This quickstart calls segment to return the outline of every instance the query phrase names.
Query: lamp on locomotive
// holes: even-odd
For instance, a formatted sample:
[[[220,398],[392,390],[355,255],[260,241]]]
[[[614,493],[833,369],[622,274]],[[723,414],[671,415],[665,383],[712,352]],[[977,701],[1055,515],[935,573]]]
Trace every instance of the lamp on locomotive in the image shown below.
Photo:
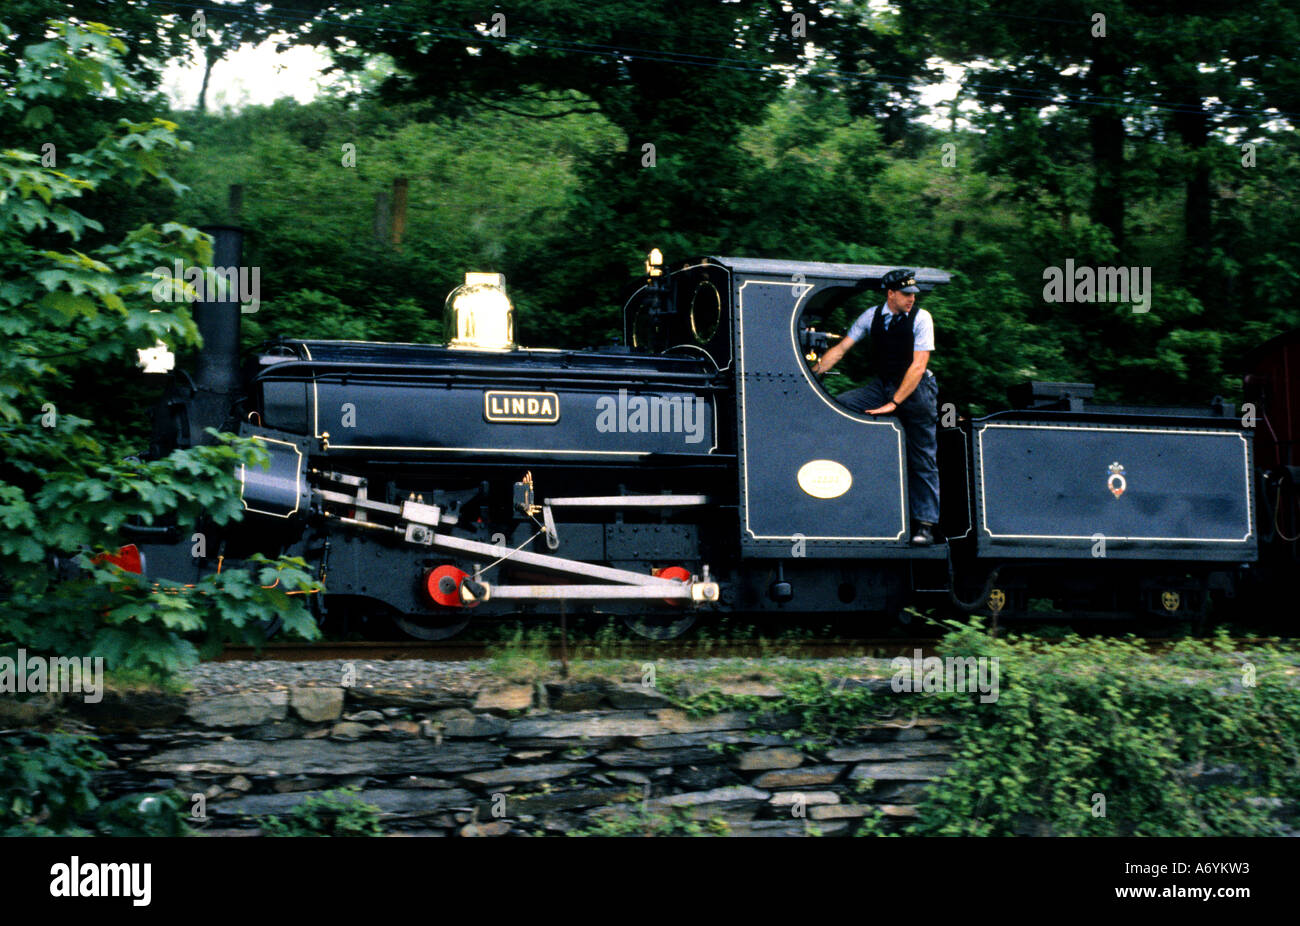
[[[448,348],[487,350],[511,350],[515,347],[514,334],[514,308],[506,293],[504,275],[497,273],[472,273],[466,273],[465,283],[453,290],[445,300],[443,324]]]

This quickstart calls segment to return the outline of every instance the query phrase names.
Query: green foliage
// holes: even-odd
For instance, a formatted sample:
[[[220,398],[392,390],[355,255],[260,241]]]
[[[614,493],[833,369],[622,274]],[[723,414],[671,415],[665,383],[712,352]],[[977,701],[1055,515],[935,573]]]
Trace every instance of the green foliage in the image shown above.
[[[994,639],[977,627],[960,627],[944,640],[944,653],[995,656],[1001,661],[998,701],[985,705],[968,695],[947,694],[926,698],[930,709],[955,715],[959,749],[955,771],[932,787],[914,832],[935,834],[1004,835],[1023,831],[1064,835],[1265,835],[1277,832],[1269,817],[1269,798],[1300,799],[1300,691],[1294,683],[1294,670],[1282,653],[1264,643],[1242,654],[1224,635],[1212,641],[1182,640],[1170,650],[1153,655],[1135,640],[1082,639],[1074,634],[1058,642]]]
[[[187,834],[184,796],[177,791],[126,795],[104,803],[93,787],[93,775],[106,765],[107,757],[93,745],[94,737],[64,733],[30,733],[0,737],[0,836],[84,836],[88,835],[177,837]]]
[[[132,794],[101,804],[96,815],[96,834],[107,836],[138,837],[164,837],[171,838],[188,835],[185,795],[177,791],[169,791],[156,794]]]
[[[151,297],[155,280],[178,262],[203,265],[211,260],[210,238],[179,223],[110,229],[73,207],[108,190],[160,185],[171,194],[183,188],[168,174],[168,157],[186,150],[170,121],[154,118],[143,121],[120,119],[90,151],[59,153],[60,170],[32,151],[0,150],[0,469],[0,647],[11,641],[33,652],[104,656],[110,669],[142,668],[164,675],[197,660],[196,640],[260,642],[265,624],[278,617],[291,632],[313,637],[317,631],[297,596],[316,587],[301,560],[254,560],[249,568],[232,568],[192,589],[153,587],[137,576],[91,560],[90,553],[117,548],[119,531],[128,521],[226,524],[242,515],[235,472],[241,465],[265,465],[265,455],[249,442],[218,436],[217,442],[151,461],[121,459],[113,436],[79,413],[103,400],[102,387],[80,384],[82,365],[118,371],[159,339],[176,346],[198,344],[198,331],[185,303],[158,303]],[[0,99],[12,118],[27,115],[40,122],[42,100],[132,95],[136,87],[119,60],[123,45],[102,25],[55,24],[55,39],[26,48],[14,62],[0,55],[0,83],[15,90]],[[70,582],[61,579],[59,561],[79,567]],[[93,232],[103,242],[94,247],[72,247]]]
[[[239,222],[248,229],[247,262],[262,268],[262,305],[258,313],[243,317],[243,342],[246,349],[278,335],[428,343],[441,341],[443,299],[468,270],[504,272],[516,305],[521,344],[548,345],[547,305],[539,299],[538,274],[555,260],[548,253],[555,240],[572,234],[565,215],[567,198],[576,188],[575,162],[609,145],[617,134],[606,121],[590,114],[548,122],[493,111],[481,119],[431,122],[426,104],[389,107],[322,102],[306,106],[284,99],[269,107],[250,107],[233,116],[177,115],[183,133],[208,155],[178,164],[177,175],[196,190],[181,206],[181,217],[196,224],[227,216],[227,185],[241,183],[245,191]],[[397,177],[410,180],[406,232],[401,247],[374,238],[376,194],[388,196]],[[343,145],[355,146],[355,167],[343,164]]]
[[[846,689],[817,673],[810,672],[804,677],[781,684],[782,698],[764,703],[764,710],[770,714],[795,719],[781,734],[801,748],[811,749],[851,735],[882,710],[881,699],[865,688]]]
[[[674,678],[660,678],[659,687],[674,703],[692,717],[700,717],[727,711],[757,710],[763,702],[755,696],[735,695],[726,694],[716,685],[688,694],[684,693],[683,679]]]
[[[263,308],[244,320],[244,347],[278,335],[435,342],[441,339],[441,302],[466,269],[503,271],[517,305],[520,342],[537,346],[599,346],[621,337],[619,288],[634,275],[644,248],[657,245],[673,258],[710,252],[941,267],[956,271],[954,285],[921,297],[935,318],[938,343],[933,362],[946,400],[973,414],[1004,407],[1006,387],[1029,378],[1097,382],[1102,401],[1198,402],[1239,393],[1240,353],[1300,319],[1282,292],[1294,292],[1298,259],[1239,210],[1226,219],[1268,259],[1259,271],[1264,284],[1251,319],[1225,328],[1212,308],[1222,295],[1182,273],[1175,254],[1180,246],[1159,222],[1134,230],[1132,249],[1117,253],[1102,226],[1087,219],[1088,163],[1063,168],[1044,154],[1038,174],[1010,174],[1004,149],[1019,143],[917,128],[918,149],[905,152],[885,146],[876,118],[850,115],[842,98],[820,99],[797,86],[776,99],[757,123],[740,128],[726,207],[699,229],[699,205],[677,197],[641,227],[629,227],[628,194],[592,164],[616,156],[618,132],[599,114],[578,114],[550,122],[488,111],[471,122],[447,120],[401,126],[384,121],[423,118],[415,108],[384,111],[366,102],[345,109],[330,101],[303,106],[288,101],[224,118],[179,116],[182,127],[208,155],[180,166],[180,177],[197,191],[183,215],[192,222],[224,215],[227,184],[243,183],[250,261],[263,267]],[[1127,304],[1044,304],[1042,269],[1070,257],[1084,263],[1152,266],[1155,285],[1151,312],[1135,314]],[[372,241],[373,201],[398,175],[411,177],[408,234],[401,250]],[[1233,179],[1239,195],[1286,228],[1295,222],[1272,202],[1295,155],[1279,144],[1270,163]],[[871,375],[865,351],[854,351],[826,381],[831,392],[848,390]],[[641,200],[652,202],[682,180],[662,160]],[[835,313],[828,328],[841,332],[876,299],[866,293]],[[1065,219],[1041,207],[1055,172],[1069,205]],[[1162,188],[1142,212],[1178,217],[1177,196]],[[357,168],[341,167],[337,149],[347,140],[359,146]],[[957,147],[957,167],[943,167],[939,146],[951,138]],[[1255,256],[1225,252],[1222,259],[1256,263]]]
[[[1262,641],[1244,651],[1222,634],[1211,640],[1186,639],[1154,654],[1135,639],[1082,638],[1070,632],[1055,640],[991,637],[977,622],[951,622],[939,655],[998,658],[998,698],[983,704],[978,693],[940,692],[917,695],[872,695],[867,688],[845,689],[811,670],[780,682],[780,699],[725,695],[716,687],[683,698],[680,683],[664,686],[692,716],[734,710],[749,711],[757,728],[779,717],[782,734],[796,748],[818,753],[829,745],[852,741],[857,731],[905,710],[917,715],[942,716],[955,736],[956,756],[952,772],[929,786],[917,820],[902,832],[941,835],[1010,835],[1025,832],[1060,835],[1273,835],[1279,832],[1274,808],[1300,801],[1300,688],[1295,681],[1294,656]],[[863,820],[863,836],[892,830],[884,818]],[[858,793],[871,792],[873,782],[858,782]]]
[[[84,835],[87,831],[76,824],[77,817],[95,810],[100,805],[91,787],[92,775],[105,761],[104,754],[90,744],[90,738],[62,733],[31,733],[0,738],[0,836],[23,835]]]
[[[244,346],[277,335],[439,341],[442,298],[466,270],[499,270],[510,280],[521,344],[562,347],[602,345],[621,336],[620,289],[652,245],[674,258],[723,253],[936,266],[957,271],[954,286],[922,297],[937,322],[936,371],[946,400],[974,414],[1004,406],[1006,386],[1030,378],[1096,382],[1102,401],[1179,403],[1238,396],[1243,351],[1299,321],[1300,229],[1291,203],[1300,148],[1293,133],[1247,120],[1231,107],[1275,105],[1288,83],[1253,57],[1222,68],[1222,42],[1257,42],[1256,13],[1233,14],[1220,31],[1183,12],[1153,24],[1131,4],[1110,13],[1116,36],[1099,43],[1086,28],[1049,37],[1013,28],[990,0],[943,5],[911,0],[899,9],[831,13],[809,3],[819,54],[809,61],[801,43],[736,41],[751,29],[785,31],[766,4],[742,2],[724,18],[705,11],[670,16],[652,5],[620,10],[615,34],[605,4],[560,4],[539,19],[512,17],[510,35],[565,36],[618,45],[632,27],[667,57],[687,47],[718,60],[719,67],[686,67],[648,60],[631,69],[613,68],[603,56],[512,41],[477,43],[468,68],[459,13],[399,2],[389,15],[431,28],[384,36],[324,11],[295,41],[327,40],[357,90],[304,105],[288,100],[218,116],[188,112],[173,117],[204,155],[172,165],[171,174],[195,190],[174,208],[185,222],[238,221],[248,227],[247,254],[262,270],[263,309],[244,319]],[[1042,269],[1065,260],[1153,268],[1156,292],[1149,314],[1107,304],[1045,304]],[[979,63],[961,97],[982,107],[942,129],[921,121],[914,80],[925,75],[928,41],[955,60]],[[1084,105],[1107,49],[1129,62],[1103,97],[1125,99],[1191,86],[1210,114],[1203,122],[1142,104]],[[407,232],[401,247],[373,240],[374,201],[400,176],[411,180]],[[262,35],[268,21],[223,9],[217,59],[231,36]],[[832,392],[852,388],[871,373],[857,350],[826,380]],[[1246,132],[1260,149],[1258,165],[1245,170],[1229,130]],[[838,312],[830,327],[841,332],[875,294],[866,294]],[[1119,129],[1119,149],[1094,151],[1092,131]],[[157,215],[157,196],[129,198],[128,215]],[[796,64],[800,75],[784,88],[764,68]],[[227,213],[231,183],[244,187],[242,214]],[[122,371],[96,368],[96,378],[131,386]],[[640,145],[656,144],[657,166],[642,167]],[[167,148],[155,125],[139,144]],[[899,47],[900,16],[917,45]],[[1045,110],[1035,102],[1045,94],[1069,103]],[[343,145],[355,145],[355,166],[343,164]],[[72,313],[83,303],[60,296],[54,301]],[[1114,235],[1117,202],[1127,234]],[[1208,217],[1191,207],[1214,199]],[[1251,82],[1224,80],[1240,70]]]
[[[520,623],[510,627],[503,627],[501,639],[489,647],[490,669],[494,675],[518,681],[535,681],[544,677],[550,672],[550,638],[558,633],[558,626],[544,626],[527,629]]]
[[[105,690],[120,692],[138,692],[159,693],[177,696],[184,696],[192,690],[192,684],[182,677],[170,676],[162,676],[146,667],[137,667],[104,672]]]
[[[660,811],[651,811],[645,803],[639,803],[624,816],[599,818],[588,827],[567,832],[567,836],[582,837],[592,836],[605,837],[678,837],[727,835],[728,824],[720,818],[712,818],[704,821],[693,818],[689,808],[667,807]]]
[[[322,795],[310,796],[282,817],[265,817],[260,820],[264,834],[270,836],[382,836],[384,831],[378,820],[380,807],[357,800],[356,793],[361,789],[353,787],[326,792]]]
[[[755,725],[763,725],[774,718],[780,721],[780,735],[797,748],[807,751],[817,750],[839,739],[848,737],[873,720],[889,714],[894,704],[873,694],[866,688],[847,688],[816,670],[806,669],[792,673],[778,682],[779,698],[726,694],[716,685],[688,695],[684,694],[682,680],[665,679],[661,686],[674,702],[694,718],[726,711],[747,711]]]
[[[885,814],[878,809],[874,808],[862,818],[853,835],[857,837],[878,836],[896,836],[900,834],[891,827]]]
[[[263,310],[244,319],[244,346],[277,335],[437,341],[443,297],[466,270],[502,270],[510,281],[522,344],[595,347],[621,336],[620,289],[652,245],[674,259],[714,252],[935,266],[957,271],[954,286],[922,297],[937,321],[936,371],[946,400],[974,414],[1004,406],[1006,386],[1030,378],[1096,382],[1103,401],[1178,403],[1239,396],[1242,352],[1300,321],[1300,227],[1293,203],[1300,148],[1287,116],[1295,66],[1277,53],[1297,32],[1297,19],[1276,2],[1226,13],[1211,26],[1197,10],[1150,13],[1132,2],[1108,11],[1110,37],[1036,26],[1057,16],[1044,1],[1010,12],[995,0],[901,0],[896,9],[834,8],[800,1],[779,15],[760,1],[671,13],[653,4],[557,3],[542,15],[514,12],[507,39],[467,41],[460,10],[399,1],[384,16],[408,26],[391,33],[331,9],[308,19],[290,41],[328,45],[352,89],[304,106],[289,99],[235,113],[173,115],[203,155],[176,163],[169,125],[122,108],[158,77],[140,56],[173,52],[182,27],[139,47],[147,16],[131,7],[63,43],[45,38],[39,12],[62,18],[57,3],[31,0],[15,10],[17,41],[30,48],[0,79],[26,158],[54,131],[61,150],[78,150],[88,128],[112,127],[117,141],[96,148],[96,161],[151,184],[98,186],[100,208],[69,215],[59,184],[96,178],[74,172],[42,180],[52,198],[24,206],[22,219],[98,239],[109,216],[149,219],[167,210],[187,222],[240,221],[248,229],[247,254],[263,271]],[[1156,292],[1149,314],[1124,305],[1044,303],[1042,270],[1069,257],[1078,263],[1152,267]],[[209,10],[208,63],[302,11],[272,3],[266,11]],[[972,67],[963,78],[961,119],[942,103],[927,112],[916,92],[933,53]],[[80,318],[103,284],[92,266],[58,264],[45,279],[69,287],[48,295],[46,310]],[[401,247],[373,240],[374,201],[399,176],[410,179],[409,226]],[[94,358],[93,382],[115,397],[140,388],[107,348]],[[857,350],[826,380],[832,392],[853,387],[871,372]],[[792,15],[806,14],[817,53],[787,37]],[[624,46],[637,34],[635,66],[593,51]],[[840,310],[831,327],[841,332],[874,293]],[[140,426],[103,420],[104,399],[85,401],[108,432]],[[242,214],[227,213],[231,183],[244,186]],[[1241,165],[1242,138],[1259,148],[1255,166]],[[194,190],[177,204],[169,175]],[[645,142],[657,146],[656,166],[641,165]],[[342,163],[347,144],[355,145],[355,166]]]

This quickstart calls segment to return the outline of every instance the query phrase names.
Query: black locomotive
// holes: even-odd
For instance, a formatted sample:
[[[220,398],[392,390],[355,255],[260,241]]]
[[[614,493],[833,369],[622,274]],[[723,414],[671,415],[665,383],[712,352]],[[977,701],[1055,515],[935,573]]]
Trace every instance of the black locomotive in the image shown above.
[[[328,591],[317,607],[389,611],[408,634],[431,639],[456,633],[474,616],[589,610],[622,615],[641,632],[664,637],[685,630],[702,610],[830,615],[899,612],[908,601],[929,598],[1006,613],[1027,612],[1036,598],[1078,611],[1146,610],[1175,617],[1204,613],[1212,593],[1233,594],[1243,567],[1258,560],[1252,431],[1222,401],[1201,409],[1094,406],[1085,384],[1030,383],[1017,393],[1014,409],[967,421],[950,412],[939,434],[943,541],[930,548],[909,546],[905,438],[898,422],[844,409],[810,371],[810,362],[835,339],[822,329],[830,312],[856,294],[876,289],[891,267],[717,257],[664,267],[655,253],[624,308],[625,346],[590,350],[525,349],[514,344],[513,308],[497,275],[473,274],[447,298],[445,345],[281,339],[263,347],[241,370],[238,354],[239,305],[212,301],[198,306],[205,345],[195,380],[175,379],[156,415],[153,455],[202,442],[209,425],[258,439],[270,454],[271,468],[240,473],[245,520],[193,558],[188,525],[134,531],[149,575],[183,583],[254,553],[300,555],[315,566]],[[213,228],[217,264],[238,265],[239,233]],[[947,272],[922,268],[914,274],[923,291],[950,282]]]

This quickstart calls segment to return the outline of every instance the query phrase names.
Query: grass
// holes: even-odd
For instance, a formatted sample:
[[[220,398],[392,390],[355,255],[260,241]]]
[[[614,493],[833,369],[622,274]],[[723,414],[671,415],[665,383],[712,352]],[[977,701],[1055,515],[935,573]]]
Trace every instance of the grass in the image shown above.
[[[552,672],[549,651],[551,629],[545,626],[528,629],[519,624],[512,628],[503,628],[502,640],[489,647],[490,670],[497,676],[519,682],[535,682],[548,676]]]
[[[567,681],[603,679],[641,681],[649,666],[653,668],[657,687],[671,694],[687,682],[763,681],[779,684],[807,678],[812,671],[826,678],[883,674],[889,663],[823,663],[793,662],[811,657],[804,643],[810,640],[831,640],[830,627],[819,633],[811,628],[786,628],[765,637],[753,624],[733,624],[724,616],[714,624],[699,627],[688,640],[676,642],[670,661],[656,654],[656,643],[638,637],[613,618],[596,627],[589,622],[569,631]],[[516,623],[498,626],[498,639],[489,646],[489,669],[496,677],[519,683],[534,683],[562,678],[557,649],[560,638],[559,626],[553,623],[531,625]],[[754,656],[719,658],[735,651],[729,647],[737,642],[754,646]],[[710,659],[714,664],[681,668],[678,658]]]
[[[120,668],[113,670],[106,670],[104,674],[104,686],[107,691],[136,694],[147,693],[160,693],[170,695],[183,695],[193,688],[192,684],[183,678],[170,676],[162,679],[155,673],[143,668]]]

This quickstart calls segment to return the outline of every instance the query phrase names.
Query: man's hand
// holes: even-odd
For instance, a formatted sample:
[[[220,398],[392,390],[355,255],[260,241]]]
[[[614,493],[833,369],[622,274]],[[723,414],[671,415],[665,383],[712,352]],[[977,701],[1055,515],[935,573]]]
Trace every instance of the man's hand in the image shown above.
[[[886,414],[891,413],[897,410],[897,404],[892,401],[887,404],[874,409],[868,410],[864,413],[871,415]]]
[[[846,337],[826,351],[819,361],[812,366],[812,372],[816,375],[821,375],[827,373],[832,369],[847,350],[855,343],[853,339]]]

